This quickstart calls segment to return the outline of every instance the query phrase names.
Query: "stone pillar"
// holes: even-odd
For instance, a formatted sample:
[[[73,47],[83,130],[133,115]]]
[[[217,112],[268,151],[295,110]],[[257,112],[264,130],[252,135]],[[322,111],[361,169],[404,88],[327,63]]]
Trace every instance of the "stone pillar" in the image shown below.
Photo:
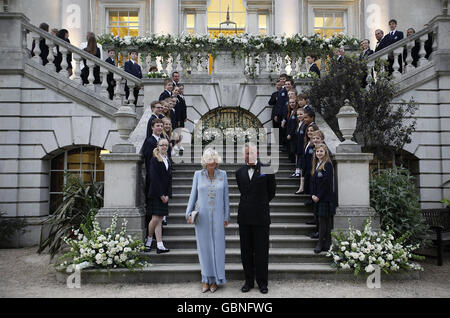
[[[179,28],[178,26],[179,22],[179,13],[178,0],[154,0],[154,11],[153,20],[155,21],[154,28],[154,32],[157,34],[166,34],[177,35]]]
[[[118,227],[120,227],[123,219],[128,219],[127,233],[138,239],[144,240],[145,213],[140,200],[141,179],[142,161],[142,155],[136,153],[136,149],[128,140],[129,135],[136,125],[136,115],[133,109],[128,106],[122,106],[115,115],[116,119],[117,130],[119,131],[122,142],[113,146],[110,154],[101,155],[101,158],[105,164],[104,197],[104,207],[97,213],[97,218],[103,228],[109,227],[114,214],[118,213]]]
[[[275,22],[274,20],[275,35],[282,35],[284,34],[289,37],[299,32],[300,14],[300,5],[298,0],[274,0],[274,10]]]

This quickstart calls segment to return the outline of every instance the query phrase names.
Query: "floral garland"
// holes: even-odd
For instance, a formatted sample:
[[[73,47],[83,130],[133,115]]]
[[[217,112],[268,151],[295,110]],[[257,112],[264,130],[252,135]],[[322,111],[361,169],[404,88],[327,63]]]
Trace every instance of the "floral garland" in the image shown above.
[[[214,58],[219,51],[231,51],[233,58],[239,57],[240,58],[249,56],[252,54],[257,55],[261,53],[276,54],[282,54],[294,57],[305,57],[308,55],[326,56],[331,54],[333,49],[344,46],[354,48],[358,48],[360,43],[359,39],[347,36],[341,32],[329,38],[324,38],[317,34],[311,36],[307,36],[296,34],[292,37],[280,36],[258,35],[253,35],[245,33],[231,36],[225,36],[220,33],[218,38],[211,38],[207,35],[198,35],[182,34],[178,36],[166,35],[158,35],[154,34],[134,37],[130,36],[121,37],[110,34],[105,34],[98,37],[97,41],[105,47],[112,47],[119,50],[123,49],[132,48],[144,52],[149,52],[153,56],[161,56],[166,59],[170,56],[175,56],[179,54],[182,60],[189,61],[195,56],[207,57],[210,53]]]

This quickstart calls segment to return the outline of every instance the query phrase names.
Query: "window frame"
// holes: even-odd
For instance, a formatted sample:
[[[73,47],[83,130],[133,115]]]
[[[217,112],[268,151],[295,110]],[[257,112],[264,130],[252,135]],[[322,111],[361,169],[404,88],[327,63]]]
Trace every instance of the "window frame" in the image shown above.
[[[348,26],[347,15],[345,10],[331,10],[317,9],[315,10],[314,11],[314,23],[312,31],[314,35],[317,28],[318,29],[323,30],[327,30],[344,29],[340,32],[342,32],[347,35],[348,31]],[[327,27],[324,25],[321,27],[316,27],[315,24],[315,18],[318,17],[317,13],[320,13],[322,18],[323,18],[323,23],[326,22],[324,18],[325,14],[332,14],[333,20],[333,26],[331,27]],[[335,22],[336,14],[342,15],[343,22],[343,26],[339,27],[335,26]],[[335,33],[339,34],[339,32]]]
[[[100,20],[100,30],[98,30],[98,34],[108,34],[109,30],[109,11],[138,11],[138,35],[143,35],[145,32],[145,28],[148,23],[145,20],[145,11],[146,5],[140,1],[138,2],[133,2],[124,4],[112,2],[104,3],[99,4]]]

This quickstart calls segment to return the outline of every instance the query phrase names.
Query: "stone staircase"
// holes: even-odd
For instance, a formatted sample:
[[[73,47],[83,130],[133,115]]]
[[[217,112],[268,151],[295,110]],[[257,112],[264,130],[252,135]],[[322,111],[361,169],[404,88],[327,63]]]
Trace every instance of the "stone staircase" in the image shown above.
[[[271,214],[269,264],[269,279],[288,279],[336,273],[329,265],[331,260],[325,257],[324,251],[318,255],[314,254],[313,249],[317,243],[317,239],[312,239],[308,236],[314,229],[314,225],[307,225],[306,222],[313,219],[312,208],[305,206],[306,196],[293,194],[298,188],[298,179],[289,178],[294,169],[294,164],[290,163],[286,154],[281,153],[279,160],[279,169],[276,175],[277,187],[276,197],[271,202]],[[165,254],[157,254],[154,247],[150,253],[144,253],[152,266],[142,271],[139,280],[147,282],[158,282],[163,283],[186,281],[200,281],[201,277],[197,251],[194,226],[186,223],[185,212],[191,190],[194,171],[200,169],[200,164],[183,164],[176,164],[173,176],[173,197],[169,204],[170,208],[168,220],[168,225],[163,227],[163,240],[165,244],[171,251]],[[226,276],[228,280],[243,280],[243,272],[240,256],[239,233],[237,221],[237,210],[239,199],[239,194],[234,173],[241,164],[222,164],[219,168],[227,171],[230,197],[230,223],[226,230]]]

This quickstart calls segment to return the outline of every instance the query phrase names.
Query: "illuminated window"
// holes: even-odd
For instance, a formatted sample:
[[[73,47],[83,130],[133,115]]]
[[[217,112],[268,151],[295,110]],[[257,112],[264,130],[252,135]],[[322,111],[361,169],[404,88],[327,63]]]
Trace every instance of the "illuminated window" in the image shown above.
[[[230,20],[237,24],[238,33],[242,33],[244,31],[246,24],[246,10],[243,4],[243,0],[211,0],[211,4],[208,8],[208,28],[209,32],[212,36],[216,36],[216,34],[220,28],[220,23],[227,21],[227,15],[228,9],[230,14]],[[228,25],[222,25],[222,34],[235,33],[235,24],[230,24]]]
[[[346,31],[345,23],[346,25],[345,18],[345,13],[341,11],[342,12],[320,11],[315,11],[314,24],[314,33],[315,33],[328,38],[337,33],[344,32]]]
[[[63,200],[63,188],[66,182],[65,174],[68,173],[78,175],[83,182],[104,182],[104,163],[100,159],[100,155],[101,149],[94,147],[82,147],[66,151],[51,160],[50,183],[50,213],[54,213]]]
[[[258,17],[258,33],[262,35],[266,35],[267,33],[267,14],[259,14]]]
[[[189,13],[187,14],[186,15],[186,32],[192,35],[194,34],[195,30],[195,14]]]
[[[120,37],[129,36],[138,36],[139,30],[139,20],[138,11],[120,10],[108,10],[108,27],[107,25],[108,32],[114,34],[115,36],[119,35]]]

